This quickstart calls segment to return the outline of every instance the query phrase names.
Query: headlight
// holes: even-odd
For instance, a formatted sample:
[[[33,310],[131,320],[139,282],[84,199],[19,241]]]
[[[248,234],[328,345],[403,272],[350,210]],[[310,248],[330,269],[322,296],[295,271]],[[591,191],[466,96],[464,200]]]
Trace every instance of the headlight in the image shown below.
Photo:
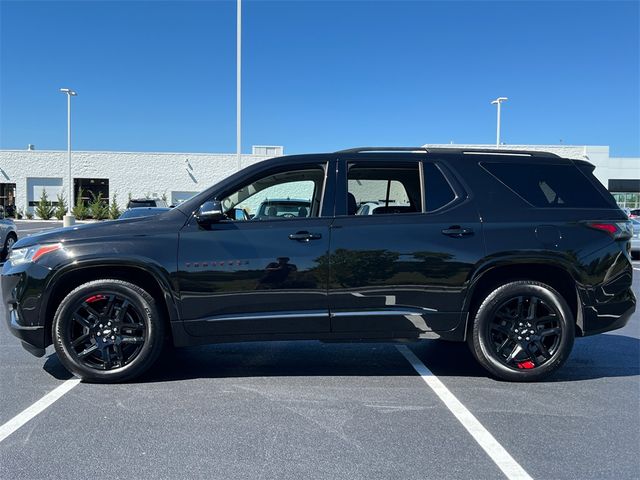
[[[14,249],[11,252],[8,260],[14,265],[18,265],[24,263],[37,261],[42,256],[57,250],[63,247],[59,244],[53,244],[49,245],[36,245],[29,247]]]

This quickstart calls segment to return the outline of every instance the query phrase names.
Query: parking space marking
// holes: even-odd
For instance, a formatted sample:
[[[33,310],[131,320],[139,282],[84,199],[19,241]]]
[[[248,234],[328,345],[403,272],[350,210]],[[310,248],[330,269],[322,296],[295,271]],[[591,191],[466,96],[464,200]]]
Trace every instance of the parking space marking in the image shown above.
[[[533,480],[530,476],[513,458],[506,450],[475,417],[446,387],[406,345],[396,346],[399,351],[409,362],[420,376],[464,427],[506,476],[509,480]]]
[[[80,379],[73,378],[66,381],[47,394],[7,422],[0,427],[0,443],[33,418],[40,414],[47,408],[80,383]]]

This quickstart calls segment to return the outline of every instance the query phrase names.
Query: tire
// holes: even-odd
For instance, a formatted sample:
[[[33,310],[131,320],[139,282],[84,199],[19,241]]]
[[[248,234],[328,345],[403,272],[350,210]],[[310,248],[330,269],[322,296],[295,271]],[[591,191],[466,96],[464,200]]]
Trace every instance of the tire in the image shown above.
[[[7,259],[10,253],[14,243],[17,241],[17,236],[13,233],[9,233],[6,238],[5,241],[2,251],[0,254],[1,260],[4,260],[3,261]]]
[[[479,363],[494,376],[503,380],[524,382],[541,380],[554,372],[562,366],[569,356],[573,346],[575,331],[575,320],[570,308],[564,298],[550,286],[534,281],[515,281],[501,286],[495,290],[482,302],[475,316],[471,332],[467,339],[472,353]]]
[[[68,294],[60,304],[55,314],[52,327],[54,347],[62,364],[71,372],[85,381],[100,383],[114,383],[130,380],[142,374],[154,363],[162,350],[165,336],[165,322],[153,297],[140,287],[122,280],[102,279],[83,284]]]

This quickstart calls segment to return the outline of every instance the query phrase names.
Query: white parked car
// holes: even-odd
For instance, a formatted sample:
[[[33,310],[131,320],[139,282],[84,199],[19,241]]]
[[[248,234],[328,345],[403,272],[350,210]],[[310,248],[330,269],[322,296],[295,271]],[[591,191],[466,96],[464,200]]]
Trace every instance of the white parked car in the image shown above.
[[[16,227],[12,219],[0,219],[0,245],[2,245],[2,249],[0,253],[0,261],[4,261],[7,257],[13,246],[17,240],[17,232]]]

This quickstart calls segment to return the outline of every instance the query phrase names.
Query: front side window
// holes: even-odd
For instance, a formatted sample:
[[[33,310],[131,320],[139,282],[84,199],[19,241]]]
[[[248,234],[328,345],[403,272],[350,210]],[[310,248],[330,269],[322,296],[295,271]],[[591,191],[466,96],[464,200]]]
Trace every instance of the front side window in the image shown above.
[[[221,200],[222,206],[228,219],[238,221],[257,221],[315,217],[319,216],[325,174],[323,169],[319,167],[314,167],[300,170],[273,173],[252,182],[235,191]]]
[[[357,164],[349,164],[348,176],[347,215],[378,215],[385,214],[418,213],[422,212],[422,196],[420,184],[420,173],[418,163],[405,163],[382,167],[377,165]]]

